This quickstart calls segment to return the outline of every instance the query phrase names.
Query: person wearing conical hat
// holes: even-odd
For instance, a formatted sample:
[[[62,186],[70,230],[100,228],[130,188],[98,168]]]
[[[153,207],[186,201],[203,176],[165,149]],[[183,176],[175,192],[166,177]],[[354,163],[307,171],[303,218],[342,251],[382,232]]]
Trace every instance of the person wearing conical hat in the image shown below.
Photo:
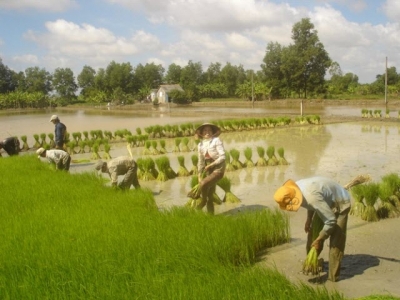
[[[341,261],[343,257],[345,248],[348,216],[351,208],[351,199],[348,191],[334,180],[327,178],[318,176],[299,180],[295,182],[289,179],[279,188],[275,191],[274,199],[282,210],[297,212],[300,207],[307,209],[307,218],[305,224],[305,232],[308,234],[306,248],[307,254],[313,246],[319,255],[323,248],[323,244],[326,239],[330,238],[329,249],[329,263],[328,280],[335,282],[339,280]],[[313,241],[311,226],[314,213],[323,221],[324,225],[317,238]]]
[[[195,133],[201,140],[198,146],[198,176],[201,192],[201,201],[196,208],[200,210],[205,206],[207,207],[207,212],[214,215],[214,210],[213,195],[215,191],[217,182],[224,176],[225,170],[225,151],[223,143],[219,137],[221,131],[219,127],[211,123],[204,123],[196,129]]]

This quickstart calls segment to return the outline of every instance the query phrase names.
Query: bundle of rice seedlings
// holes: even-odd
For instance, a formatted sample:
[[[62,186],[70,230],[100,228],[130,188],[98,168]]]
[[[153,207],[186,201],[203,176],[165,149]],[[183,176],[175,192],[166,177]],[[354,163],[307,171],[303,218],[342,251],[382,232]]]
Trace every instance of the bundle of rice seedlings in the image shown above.
[[[254,167],[254,164],[252,160],[252,148],[248,147],[246,149],[245,147],[244,153],[245,159],[246,159],[244,163],[244,166],[248,168],[253,167]]]
[[[151,143],[152,147],[151,154],[156,155],[160,154],[159,150],[157,148],[157,142],[156,140],[152,140]]]
[[[113,136],[111,131],[104,130],[104,135],[110,142],[113,138]]]
[[[224,191],[225,193],[224,197],[222,201],[224,202],[233,203],[240,203],[240,199],[235,195],[231,192],[231,180],[225,176],[224,177],[220,179],[217,183],[217,186],[221,187]]]
[[[225,171],[228,172],[236,170],[236,168],[232,165],[231,161],[231,157],[228,150],[227,152],[226,150],[225,155],[226,168]]]
[[[167,152],[166,147],[165,149],[166,145],[166,141],[165,140],[160,140],[159,142],[160,144],[160,148],[159,153],[162,154],[166,154]]]
[[[364,188],[362,185],[358,185],[351,188],[350,191],[354,200],[354,204],[351,207],[350,211],[350,215],[361,216],[363,213],[365,208],[365,204],[363,203],[364,195]]]
[[[218,205],[221,205],[223,201],[221,199],[218,194],[217,194],[215,190],[214,191],[212,197],[214,203]]]
[[[107,141],[104,145],[104,152],[105,152],[103,156],[104,159],[110,159],[112,158],[110,154],[110,151],[111,147],[109,143]]]
[[[41,133],[40,136],[41,141],[40,142],[41,146],[42,146],[47,144],[46,140],[47,134],[45,133]]]
[[[318,262],[318,255],[317,251],[315,247],[311,247],[310,251],[309,251],[305,260],[303,264],[303,270],[302,268],[303,274],[308,275],[310,274],[315,275],[319,275],[320,271],[319,265]]]
[[[175,138],[175,146],[173,150],[173,152],[180,152],[180,147],[179,147],[181,143],[182,139],[180,138]]]
[[[377,221],[379,220],[375,206],[379,197],[379,184],[375,183],[371,183],[364,185],[364,198],[366,206],[365,207],[362,215],[361,216],[362,219],[369,222],[373,221]]]
[[[99,143],[97,142],[95,142],[92,147],[92,151],[91,158],[93,160],[97,160],[101,159],[101,157],[98,152],[99,152]],[[74,143],[73,144],[76,142],[71,141],[70,143]]]
[[[268,157],[267,164],[269,166],[274,166],[278,165],[278,160],[275,155],[275,147],[273,146],[268,146],[268,147],[266,152]]]
[[[141,135],[142,133],[142,131],[140,127],[137,127],[136,130],[137,135]]]
[[[229,152],[232,158],[231,164],[236,170],[239,169],[243,168],[243,164],[241,163],[239,159],[240,157],[240,152],[236,149],[231,149]]]
[[[142,176],[142,180],[145,181],[155,180],[158,176],[158,174],[157,172],[157,176],[154,176],[155,163],[153,159],[150,157],[146,157],[142,159],[143,172]]]
[[[257,152],[259,156],[259,157],[255,165],[258,166],[267,166],[267,160],[265,158],[265,149],[263,147],[259,146],[257,148]]]
[[[49,143],[50,149],[53,148],[55,148],[56,144],[54,139],[54,135],[53,133],[49,133],[48,135],[49,139]]]
[[[384,182],[388,184],[391,190],[393,195],[392,200],[393,204],[397,207],[400,207],[399,196],[400,198],[400,176],[396,173],[391,173],[382,177],[382,182]]]
[[[84,140],[80,140],[78,143],[79,147],[79,153],[83,154],[84,152],[85,154],[85,148],[86,142]]]
[[[188,145],[189,143],[189,138],[187,137],[183,137],[182,140],[181,152],[190,152],[190,149]]]
[[[162,156],[155,159],[155,162],[157,166],[158,171],[158,175],[156,179],[159,181],[163,181],[164,182],[168,180],[169,179],[167,175],[168,162],[168,158],[164,156]]]
[[[277,150],[279,158],[278,159],[278,164],[281,165],[287,165],[289,164],[285,158],[284,155],[284,148],[281,147]]]
[[[177,159],[178,159],[179,167],[178,171],[176,173],[178,177],[190,176],[190,173],[185,166],[185,160],[184,156],[178,156]]]
[[[379,198],[381,201],[380,206],[377,211],[379,219],[380,218],[389,218],[398,217],[400,213],[399,209],[396,205],[397,202],[398,204],[398,200],[397,196],[393,195],[393,191],[392,187],[389,182],[385,181],[382,181],[379,185]]]
[[[147,140],[145,143],[145,148],[143,150],[142,154],[145,155],[151,155],[151,153],[152,153],[150,149],[151,145],[151,141]]]
[[[198,155],[194,154],[191,156],[192,166],[192,167],[190,171],[190,175],[197,175],[198,173]]]
[[[193,176],[191,177],[191,181],[190,183],[191,189],[188,193],[187,196],[193,199],[197,199],[200,198],[201,194],[200,185],[199,186],[198,176]]]
[[[86,141],[90,140],[89,139],[89,133],[90,132],[86,131],[81,132],[83,133],[84,139]]]
[[[177,173],[173,170],[170,164],[170,161],[168,157],[165,157],[166,165],[167,163],[166,173],[169,179],[172,179],[177,177]]]
[[[80,140],[79,136],[80,132],[78,135],[78,132],[73,132],[72,135],[73,138],[78,145],[79,140]]]
[[[21,139],[23,143],[22,150],[25,150],[26,151],[30,149],[28,144],[27,141],[27,137],[26,135],[22,135],[21,138]]]

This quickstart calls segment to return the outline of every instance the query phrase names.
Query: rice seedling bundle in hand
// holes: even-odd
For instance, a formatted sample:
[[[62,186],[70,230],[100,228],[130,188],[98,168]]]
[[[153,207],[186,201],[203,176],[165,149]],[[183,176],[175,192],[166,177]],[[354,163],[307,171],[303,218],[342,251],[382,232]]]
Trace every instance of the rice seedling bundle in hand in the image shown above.
[[[379,220],[376,209],[375,210],[375,205],[379,197],[379,184],[375,183],[370,183],[366,185],[364,185],[364,198],[366,206],[365,207],[362,215],[361,216],[362,219],[369,222],[373,221],[377,221]]]
[[[239,198],[231,192],[231,180],[225,176],[224,177],[220,179],[217,183],[217,186],[221,187],[224,191],[225,193],[224,197],[222,201],[224,202],[233,203],[239,203],[241,202]]]
[[[186,204],[186,206],[192,207],[196,207],[199,202],[201,201],[200,196],[201,196],[201,192],[200,185],[198,180],[198,176],[192,176],[191,179],[190,183],[191,189],[186,196],[190,198]]]
[[[178,156],[177,159],[178,159],[179,167],[178,171],[176,173],[178,177],[190,176],[190,173],[185,166],[184,156]]]
[[[267,160],[265,158],[265,149],[263,147],[259,146],[257,148],[257,152],[259,156],[259,157],[256,163],[256,166],[267,166]]]
[[[279,158],[278,159],[278,164],[281,165],[287,165],[289,164],[284,156],[284,148],[281,147],[277,150]]]
[[[310,251],[309,251],[303,264],[303,274],[307,275],[311,274],[312,275],[319,275],[320,271],[318,260],[318,255],[317,251],[315,247],[311,247]]]
[[[240,152],[236,149],[231,149],[229,152],[232,158],[231,164],[235,169],[235,170],[243,168],[243,164],[241,163],[239,159],[240,157]]]
[[[246,166],[248,168],[254,167],[254,164],[252,160],[252,148],[248,147],[244,150],[244,154],[246,161],[245,159],[244,166]]]

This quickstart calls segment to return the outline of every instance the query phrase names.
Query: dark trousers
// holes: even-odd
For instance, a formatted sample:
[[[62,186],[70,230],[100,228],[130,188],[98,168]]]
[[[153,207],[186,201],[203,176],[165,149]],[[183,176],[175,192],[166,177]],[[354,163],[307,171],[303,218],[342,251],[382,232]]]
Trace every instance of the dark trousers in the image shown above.
[[[122,181],[120,182],[118,186],[122,189],[130,189],[131,184],[132,185],[136,188],[140,188],[140,186],[137,175],[137,165],[135,164],[128,168],[127,172],[124,177]]]
[[[339,279],[341,263],[344,253],[346,241],[346,237],[348,216],[350,209],[350,207],[337,215],[337,223],[330,237],[329,248],[329,261],[328,280],[335,282]],[[307,242],[306,247],[307,253],[311,249],[312,239],[311,229],[307,237]],[[318,255],[320,254],[323,248],[323,242],[319,251]]]

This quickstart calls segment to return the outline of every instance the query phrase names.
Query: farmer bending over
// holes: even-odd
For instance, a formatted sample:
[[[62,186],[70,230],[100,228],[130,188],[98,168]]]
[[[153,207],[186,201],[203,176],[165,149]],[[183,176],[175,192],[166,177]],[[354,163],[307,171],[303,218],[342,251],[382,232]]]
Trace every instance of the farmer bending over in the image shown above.
[[[38,157],[47,158],[49,162],[50,163],[55,165],[57,170],[62,170],[69,171],[71,159],[70,155],[65,151],[63,150],[57,149],[47,150],[43,148],[39,148],[36,152],[38,155]]]
[[[296,212],[301,206],[307,210],[307,218],[305,224],[305,231],[308,235],[306,248],[307,254],[313,246],[319,255],[323,248],[323,243],[329,237],[330,239],[329,248],[329,265],[328,280],[335,282],[339,280],[341,261],[344,255],[348,216],[351,207],[350,196],[347,190],[336,182],[330,179],[322,177],[312,177],[296,181],[288,180],[275,192],[274,197],[280,208],[284,210]],[[317,238],[313,242],[311,226],[314,213],[320,217],[324,225]]]
[[[113,159],[108,162],[98,161],[96,164],[95,169],[104,173],[108,173],[111,179],[111,183],[113,187],[118,187],[124,190],[129,189],[132,184],[136,189],[140,188],[140,185],[138,181],[137,174],[137,165],[134,159],[128,156],[122,156]],[[118,184],[118,175],[124,175],[123,180]]]
[[[17,155],[20,151],[20,143],[17,137],[9,137],[0,142],[0,149],[4,149],[6,153],[10,156]],[[0,155],[1,157],[1,153]]]
[[[220,135],[221,131],[219,127],[210,123],[204,123],[196,129],[195,134],[203,140],[198,145],[198,179],[201,189],[201,201],[196,208],[200,210],[205,206],[207,206],[207,213],[214,214],[213,194],[215,191],[217,182],[224,176],[226,164],[225,163],[225,151],[223,143],[218,136]],[[205,172],[205,176],[203,179],[203,172]]]

